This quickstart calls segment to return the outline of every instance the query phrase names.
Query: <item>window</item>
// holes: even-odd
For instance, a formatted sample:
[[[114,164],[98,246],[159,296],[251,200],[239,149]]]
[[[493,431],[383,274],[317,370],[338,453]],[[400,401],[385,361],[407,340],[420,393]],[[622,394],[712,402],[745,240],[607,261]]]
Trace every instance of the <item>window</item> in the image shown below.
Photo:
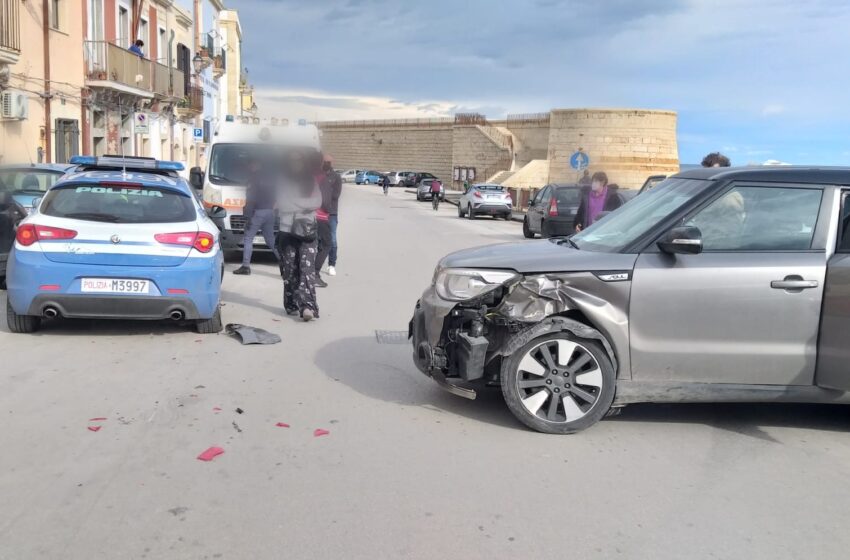
[[[157,58],[159,62],[167,66],[171,60],[171,56],[166,34],[166,29],[162,27],[158,27],[157,50]]]
[[[50,27],[56,30],[61,30],[62,18],[62,0],[51,0],[50,5],[49,18],[50,16]]]
[[[822,193],[820,189],[785,188],[777,187],[736,187],[724,194],[686,221],[686,225],[698,227],[702,233],[704,252],[765,251],[797,251],[810,249],[821,203]]]
[[[129,47],[133,40],[130,38],[130,23],[129,10],[127,7],[119,5],[118,10],[118,14],[117,43],[125,48]]]
[[[575,206],[580,206],[581,190],[578,188],[559,188],[555,190],[555,194],[558,205]]]
[[[129,42],[132,43],[137,39],[141,39],[145,44],[146,52],[149,52],[150,47],[149,46],[150,39],[148,23],[146,19],[142,18],[139,25],[138,36],[136,37],[131,37]]]
[[[842,211],[841,215],[842,219],[839,228],[839,237],[838,252],[846,253],[850,253],[850,191],[844,191],[842,194]]]
[[[540,204],[544,198],[548,196],[549,186],[544,187],[544,188],[537,192],[533,200],[533,204],[536,205]]]
[[[169,223],[190,222],[196,219],[195,208],[191,197],[168,190],[149,186],[126,188],[119,183],[114,185],[92,184],[77,184],[51,190],[45,197],[42,212],[46,215],[74,219],[115,223]]]

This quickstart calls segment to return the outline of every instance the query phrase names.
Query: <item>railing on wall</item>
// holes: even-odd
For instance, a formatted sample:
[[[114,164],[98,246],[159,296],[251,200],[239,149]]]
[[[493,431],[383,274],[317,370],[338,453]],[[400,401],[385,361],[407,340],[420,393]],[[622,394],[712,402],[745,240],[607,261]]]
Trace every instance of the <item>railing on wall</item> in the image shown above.
[[[547,124],[550,122],[550,113],[545,113],[510,114],[506,116],[506,121],[508,128],[512,125],[517,125],[532,124],[536,125]]]
[[[166,97],[183,98],[185,95],[185,81],[183,72],[174,68],[170,68],[162,64],[154,62],[153,67],[154,78],[153,81],[153,92],[161,96]]]
[[[325,121],[314,123],[321,128],[363,128],[404,126],[405,127],[417,127],[448,126],[454,124],[454,118],[427,118],[425,119],[396,119],[374,120]]]
[[[147,91],[153,91],[152,74],[152,62],[119,46],[103,41],[84,41],[86,72],[86,78],[91,81],[110,81]]]
[[[21,4],[20,0],[0,0],[0,48],[20,53],[21,48],[20,25],[20,19],[19,12]]]
[[[203,89],[197,86],[189,86],[189,87],[178,106],[179,108],[188,110],[199,113],[203,112],[204,104],[204,96]]]

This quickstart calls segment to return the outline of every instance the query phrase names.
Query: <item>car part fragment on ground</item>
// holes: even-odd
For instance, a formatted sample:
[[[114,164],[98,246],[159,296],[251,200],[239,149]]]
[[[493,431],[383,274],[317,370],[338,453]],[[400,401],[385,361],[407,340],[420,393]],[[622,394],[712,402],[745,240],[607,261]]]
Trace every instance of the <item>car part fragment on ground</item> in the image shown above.
[[[199,455],[198,455],[197,459],[203,461],[208,462],[212,460],[219,455],[224,453],[223,449],[219,447],[210,447]]]
[[[291,427],[290,426],[289,424],[283,422],[279,422],[275,424],[276,427],[287,428]]]
[[[314,437],[318,437],[328,435],[331,433],[327,430],[316,428],[313,433]]]
[[[88,426],[87,428],[89,431],[96,432],[100,430],[101,428],[101,426]]]
[[[234,335],[239,337],[243,345],[260,344],[275,344],[281,342],[280,336],[269,332],[263,329],[244,325],[231,323],[225,326],[227,334]]]

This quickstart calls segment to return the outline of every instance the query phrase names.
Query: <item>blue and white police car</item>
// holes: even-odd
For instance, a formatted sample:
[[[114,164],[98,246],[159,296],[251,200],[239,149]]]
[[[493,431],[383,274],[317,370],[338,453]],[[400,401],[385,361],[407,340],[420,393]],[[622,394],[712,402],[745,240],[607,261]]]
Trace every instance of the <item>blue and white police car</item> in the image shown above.
[[[131,319],[169,319],[194,322],[197,332],[212,333],[221,331],[220,298],[223,262],[218,229],[209,217],[226,211],[222,208],[213,208],[207,213],[185,180],[176,173],[184,168],[181,163],[138,158],[76,156],[71,161],[77,168],[50,187],[33,212],[18,225],[7,271],[7,321],[11,332],[26,333],[37,330],[43,317]]]

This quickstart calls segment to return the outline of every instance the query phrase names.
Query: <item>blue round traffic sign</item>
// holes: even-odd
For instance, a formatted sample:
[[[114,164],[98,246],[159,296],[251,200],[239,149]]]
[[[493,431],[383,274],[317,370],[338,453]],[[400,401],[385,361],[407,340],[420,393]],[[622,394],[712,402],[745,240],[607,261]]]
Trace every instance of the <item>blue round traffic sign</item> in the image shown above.
[[[580,171],[587,168],[589,166],[590,160],[589,156],[585,152],[577,151],[572,154],[570,158],[570,166],[574,169]]]

